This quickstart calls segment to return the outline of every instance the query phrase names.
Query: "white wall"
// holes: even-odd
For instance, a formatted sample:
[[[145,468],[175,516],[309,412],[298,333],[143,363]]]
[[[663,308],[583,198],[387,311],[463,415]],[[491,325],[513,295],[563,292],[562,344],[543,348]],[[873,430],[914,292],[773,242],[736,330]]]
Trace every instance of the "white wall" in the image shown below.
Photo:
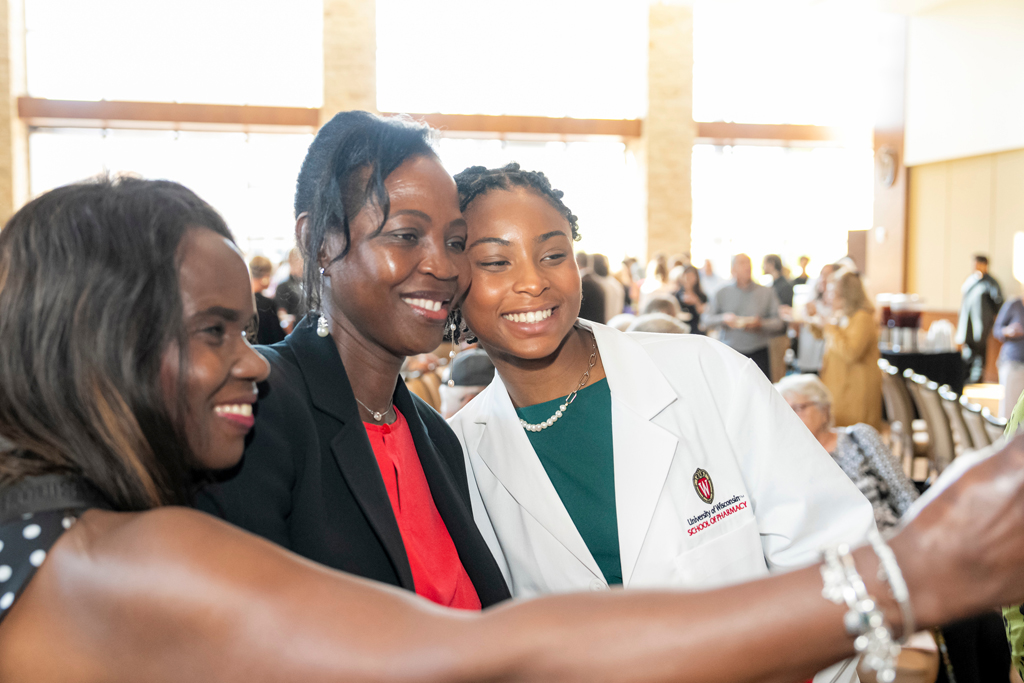
[[[908,166],[1024,148],[1024,0],[955,0],[911,17],[908,36],[905,161]]]
[[[990,261],[990,271],[1001,284],[1006,297],[1021,294],[1021,284],[1014,279],[1014,235],[1024,231],[1024,149],[1014,151],[911,167],[909,184],[907,290],[923,296],[927,307],[954,312],[960,305],[960,286],[973,269],[973,256],[977,253],[988,254]]]

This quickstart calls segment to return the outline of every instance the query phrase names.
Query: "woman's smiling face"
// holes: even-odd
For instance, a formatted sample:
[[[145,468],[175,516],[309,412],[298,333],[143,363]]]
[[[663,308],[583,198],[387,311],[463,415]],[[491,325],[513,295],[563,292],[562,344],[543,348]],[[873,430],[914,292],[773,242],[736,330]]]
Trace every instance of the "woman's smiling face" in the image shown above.
[[[213,469],[222,469],[235,465],[242,456],[245,438],[254,424],[253,409],[257,396],[256,384],[269,375],[269,363],[249,344],[249,335],[256,312],[247,268],[237,248],[221,235],[203,228],[194,228],[187,233],[180,246],[181,259],[179,272],[183,319],[188,340],[186,368],[181,367],[179,346],[173,343],[164,353],[161,371],[161,378],[167,403],[173,414],[183,393],[185,400],[184,426],[190,446],[203,466]]]
[[[381,230],[381,212],[372,204],[365,205],[350,223],[351,246],[342,258],[333,258],[345,249],[344,236],[336,233],[326,238],[321,264],[325,269],[325,303],[333,324],[343,326],[347,334],[367,341],[396,356],[408,356],[433,350],[441,343],[450,307],[464,290],[468,275],[465,259],[466,225],[459,210],[458,193],[453,180],[434,156],[414,156],[407,160],[385,179],[390,204],[388,218]]]
[[[491,356],[531,359],[546,358],[556,351],[576,322],[581,302],[581,280],[573,255],[571,227],[563,215],[545,198],[533,190],[518,187],[511,190],[492,190],[474,199],[464,212],[467,223],[467,240],[472,283],[462,304],[462,311],[467,324]]]

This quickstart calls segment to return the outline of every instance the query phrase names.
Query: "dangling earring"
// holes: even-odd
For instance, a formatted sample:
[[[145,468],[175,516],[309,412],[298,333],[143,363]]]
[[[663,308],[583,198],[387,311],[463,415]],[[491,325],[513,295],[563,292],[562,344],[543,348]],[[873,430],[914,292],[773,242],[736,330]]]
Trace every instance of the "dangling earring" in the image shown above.
[[[449,369],[452,366],[453,360],[456,355],[458,346],[457,336],[456,334],[457,326],[455,322],[452,322],[450,326],[452,346],[449,356]],[[447,384],[450,388],[455,386],[454,380],[451,377],[450,370],[449,373],[449,379]]]
[[[318,319],[317,328],[317,335],[322,338],[328,336],[330,332],[328,320],[322,312]],[[323,277],[325,270],[322,266],[319,270],[322,277]]]

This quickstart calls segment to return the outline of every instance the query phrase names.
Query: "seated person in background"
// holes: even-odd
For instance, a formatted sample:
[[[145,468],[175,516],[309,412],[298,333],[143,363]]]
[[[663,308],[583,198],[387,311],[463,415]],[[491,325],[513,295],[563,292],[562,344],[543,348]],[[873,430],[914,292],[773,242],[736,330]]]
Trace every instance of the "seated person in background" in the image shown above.
[[[256,256],[249,262],[249,270],[258,318],[257,344],[268,345],[284,340],[285,335],[273,303],[275,302],[262,294],[269,286],[273,268],[271,261],[263,256]]]
[[[834,428],[831,413],[832,396],[826,386],[815,374],[787,376],[775,386],[807,427],[872,504],[878,529],[884,534],[896,528],[901,518],[918,496],[917,490],[904,474],[900,465],[871,426],[860,424],[838,429]],[[941,664],[948,680],[963,683],[983,683],[1005,677],[1009,663],[1000,631],[1000,621],[997,615],[989,613],[943,626],[940,635],[948,653]],[[916,658],[934,657],[934,646],[926,637]]]
[[[622,313],[608,321],[607,325],[620,331],[625,332],[637,317],[637,316],[631,313]]]
[[[648,313],[635,318],[625,331],[630,332],[647,332],[677,334],[688,334],[691,330],[690,326],[675,317],[667,315],[663,313]]]
[[[835,428],[832,412],[832,394],[816,374],[789,375],[776,384],[777,389],[819,442],[825,448],[871,503],[878,528],[883,532],[896,526],[900,518],[918,496],[917,490],[905,475],[899,463],[882,441],[877,431],[868,424],[859,424],[843,428]]]
[[[672,317],[679,318],[682,310],[677,300],[672,295],[662,294],[651,297],[640,314],[645,315],[656,313],[663,314]]]
[[[483,350],[472,348],[458,353],[450,364],[448,380],[440,385],[441,413],[446,420],[451,417],[490,383],[494,374],[494,365]]]

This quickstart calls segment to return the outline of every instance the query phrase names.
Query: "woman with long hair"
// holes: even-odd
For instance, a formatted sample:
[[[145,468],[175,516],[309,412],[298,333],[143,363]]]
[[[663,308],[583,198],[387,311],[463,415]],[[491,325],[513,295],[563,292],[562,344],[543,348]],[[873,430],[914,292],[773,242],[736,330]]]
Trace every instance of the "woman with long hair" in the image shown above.
[[[822,598],[822,577],[817,566],[740,587],[701,594],[658,593],[559,596],[475,612],[445,610],[411,593],[330,570],[200,512],[171,504],[185,502],[205,471],[232,466],[241,456],[258,385],[269,369],[248,343],[255,309],[244,263],[217,213],[186,189],[173,183],[127,180],[65,187],[43,195],[20,210],[0,233],[0,677],[6,683],[49,683],[334,681],[457,682],[464,681],[793,681],[855,650],[844,625],[845,608]],[[891,541],[918,624],[925,627],[1024,597],[1024,443],[1017,442],[965,473]],[[870,547],[848,554],[894,636],[905,627],[904,614],[877,572],[881,565]]]
[[[682,270],[677,281],[678,285],[675,295],[684,313],[689,315],[688,323],[691,328],[691,332],[697,334],[705,334],[700,325],[700,319],[708,301],[707,295],[703,292],[697,268],[691,265],[687,265]]]
[[[284,342],[262,349],[272,368],[239,475],[204,492],[201,508],[327,566],[408,589],[446,606],[479,609],[510,597],[501,573],[473,521],[464,458],[455,436],[437,412],[409,391],[399,375],[405,358],[434,350],[441,344],[450,310],[466,288],[465,229],[454,182],[433,152],[427,127],[358,111],[338,114],[318,132],[301,167],[295,197],[296,235],[305,263],[304,286],[308,313]]]

